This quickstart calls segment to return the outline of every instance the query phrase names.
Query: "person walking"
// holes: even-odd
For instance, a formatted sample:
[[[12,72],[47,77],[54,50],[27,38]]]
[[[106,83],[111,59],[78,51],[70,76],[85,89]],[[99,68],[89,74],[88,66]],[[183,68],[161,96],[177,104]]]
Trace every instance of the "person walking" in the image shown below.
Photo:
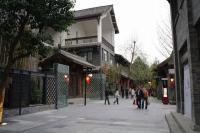
[[[140,88],[139,92],[140,102],[140,109],[144,109],[144,97],[143,88]]]
[[[109,91],[107,87],[105,90],[105,103],[104,103],[106,106],[106,100],[108,103],[108,105],[110,105],[109,98]]]
[[[112,103],[116,104],[115,103],[119,104],[119,98],[120,94],[119,96],[119,91],[120,90],[116,89],[115,94],[115,101]]]
[[[138,87],[135,93],[136,93],[136,103],[139,109],[141,108],[141,101],[140,92],[140,88]]]
[[[127,88],[125,88],[125,93],[126,99],[130,98],[128,97],[129,93],[129,89]]]
[[[135,90],[133,87],[131,90],[131,99],[133,99],[133,104],[137,103],[136,102],[136,99]]]
[[[144,89],[144,99],[145,105],[145,109],[147,109],[148,103],[148,95],[149,97],[147,89]]]
[[[135,97],[135,89],[133,87],[131,90],[131,99],[134,99]]]
[[[121,86],[121,93],[123,99],[124,97],[124,89],[122,85]]]

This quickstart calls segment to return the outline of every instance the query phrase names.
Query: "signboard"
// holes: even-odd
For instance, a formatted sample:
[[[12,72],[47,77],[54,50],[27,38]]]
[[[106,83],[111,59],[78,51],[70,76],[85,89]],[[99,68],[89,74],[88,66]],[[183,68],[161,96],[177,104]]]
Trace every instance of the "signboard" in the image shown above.
[[[92,68],[86,67],[84,67],[83,70],[83,72],[92,72]]]
[[[175,69],[168,69],[169,74],[175,74]]]

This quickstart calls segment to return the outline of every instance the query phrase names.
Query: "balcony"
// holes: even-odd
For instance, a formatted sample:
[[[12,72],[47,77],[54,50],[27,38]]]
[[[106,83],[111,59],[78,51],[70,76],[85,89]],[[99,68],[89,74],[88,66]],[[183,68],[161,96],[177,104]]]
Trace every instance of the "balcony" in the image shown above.
[[[97,38],[97,36],[87,36],[89,37],[84,37],[74,38],[66,39],[65,42],[65,47],[69,48],[76,47],[91,46],[100,45],[100,43],[98,43]],[[108,42],[105,38],[102,38],[102,43],[112,50],[113,52],[114,50],[114,46]]]

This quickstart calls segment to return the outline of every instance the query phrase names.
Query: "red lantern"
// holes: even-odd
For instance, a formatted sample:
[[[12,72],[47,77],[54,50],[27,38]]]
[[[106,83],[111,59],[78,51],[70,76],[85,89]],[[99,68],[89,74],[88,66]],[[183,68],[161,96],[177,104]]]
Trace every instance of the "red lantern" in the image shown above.
[[[88,76],[86,76],[86,83],[89,85],[91,81],[90,77]]]

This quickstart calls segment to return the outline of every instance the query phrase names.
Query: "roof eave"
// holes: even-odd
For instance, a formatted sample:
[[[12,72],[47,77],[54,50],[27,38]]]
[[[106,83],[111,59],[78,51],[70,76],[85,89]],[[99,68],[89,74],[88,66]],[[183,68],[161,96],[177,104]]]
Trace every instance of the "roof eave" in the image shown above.
[[[118,34],[119,32],[119,30],[117,24],[115,15],[113,6],[112,9],[110,12],[111,17],[113,26],[115,30],[115,34]]]

